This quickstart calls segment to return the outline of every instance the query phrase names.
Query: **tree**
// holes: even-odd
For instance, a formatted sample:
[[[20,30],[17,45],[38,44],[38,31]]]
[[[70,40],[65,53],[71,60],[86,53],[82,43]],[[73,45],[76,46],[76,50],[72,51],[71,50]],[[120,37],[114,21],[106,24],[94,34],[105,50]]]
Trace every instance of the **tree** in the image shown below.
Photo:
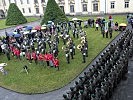
[[[15,3],[11,3],[8,10],[6,20],[6,25],[15,25],[22,24],[27,22],[27,20],[23,15],[19,9],[16,5]]]
[[[44,12],[44,16],[42,20],[41,25],[48,22],[48,21],[52,21],[56,23],[60,21],[68,21],[68,19],[65,14],[58,5],[55,0],[48,0],[45,13]]]

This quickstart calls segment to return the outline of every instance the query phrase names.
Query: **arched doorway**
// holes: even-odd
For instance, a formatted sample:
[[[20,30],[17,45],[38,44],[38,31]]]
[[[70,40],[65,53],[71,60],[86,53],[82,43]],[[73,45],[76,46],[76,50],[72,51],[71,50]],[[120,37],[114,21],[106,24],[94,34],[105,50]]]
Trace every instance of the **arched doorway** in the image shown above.
[[[1,8],[0,11],[0,18],[4,18],[5,16],[5,14],[3,10]]]

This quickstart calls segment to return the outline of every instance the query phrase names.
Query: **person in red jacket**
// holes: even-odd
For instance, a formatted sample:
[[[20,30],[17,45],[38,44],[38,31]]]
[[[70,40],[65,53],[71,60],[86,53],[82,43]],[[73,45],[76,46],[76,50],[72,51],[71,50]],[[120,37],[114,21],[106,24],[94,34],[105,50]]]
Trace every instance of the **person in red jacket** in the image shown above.
[[[29,50],[26,54],[27,61],[28,59],[30,63],[32,62],[31,58],[31,54]]]
[[[38,59],[40,63],[40,64],[44,65],[43,60],[44,59],[43,54],[40,53],[38,57]]]
[[[44,54],[44,59],[46,62],[48,67],[49,65],[49,60],[47,52]]]
[[[16,54],[17,58],[21,59],[20,58],[20,49],[18,49],[20,48],[16,49]]]
[[[53,54],[49,53],[48,55],[47,53],[49,62],[50,67],[53,67]]]
[[[57,57],[54,59],[53,60],[55,68],[58,68],[59,71],[59,61]]]
[[[37,55],[35,51],[33,51],[32,54],[32,58],[35,62],[37,65]]]

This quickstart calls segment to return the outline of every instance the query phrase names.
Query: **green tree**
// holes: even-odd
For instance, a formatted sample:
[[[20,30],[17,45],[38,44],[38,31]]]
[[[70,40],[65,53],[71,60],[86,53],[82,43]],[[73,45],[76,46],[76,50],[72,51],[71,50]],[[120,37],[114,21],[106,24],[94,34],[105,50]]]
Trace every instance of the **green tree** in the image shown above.
[[[68,19],[65,14],[60,8],[56,2],[55,0],[48,0],[48,1],[45,13],[44,12],[44,16],[42,20],[41,25],[48,22],[49,21],[54,21],[56,23],[60,21],[68,21]]]
[[[8,10],[6,20],[6,25],[15,25],[22,24],[27,22],[27,20],[23,15],[19,9],[16,5],[15,3],[11,3]]]

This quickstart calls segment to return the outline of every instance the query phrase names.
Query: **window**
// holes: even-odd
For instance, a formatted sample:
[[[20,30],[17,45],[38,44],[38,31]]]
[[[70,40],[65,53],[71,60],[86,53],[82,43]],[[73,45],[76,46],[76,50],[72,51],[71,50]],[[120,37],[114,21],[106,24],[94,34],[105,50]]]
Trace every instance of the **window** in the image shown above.
[[[74,5],[70,5],[70,12],[73,13],[74,11]]]
[[[23,9],[22,7],[22,12],[25,13],[24,7]]]
[[[43,12],[45,12],[46,8],[47,7],[43,7]]]
[[[27,4],[29,4],[29,0],[27,0]]]
[[[11,2],[11,0],[9,0],[9,5]]]
[[[23,0],[20,0],[21,4],[23,4]]]
[[[45,0],[41,0],[41,3],[45,3]]]
[[[115,1],[111,2],[111,9],[114,9],[115,7],[115,2],[113,2]]]
[[[17,2],[18,1],[14,0],[15,4],[17,4]]]
[[[129,1],[126,1],[125,4],[125,8],[129,8]]]
[[[64,6],[60,6],[61,9],[64,13]]]
[[[38,1],[36,0],[34,0],[34,3],[38,3]]]
[[[6,4],[5,0],[3,0],[3,6],[6,6]]]
[[[28,7],[29,13],[31,13],[31,9],[29,8]]]
[[[82,7],[83,7],[83,11],[87,11],[87,4],[83,4]]]
[[[36,8],[36,14],[39,14],[39,8]]]
[[[98,11],[98,3],[94,3],[93,6],[93,11]]]

